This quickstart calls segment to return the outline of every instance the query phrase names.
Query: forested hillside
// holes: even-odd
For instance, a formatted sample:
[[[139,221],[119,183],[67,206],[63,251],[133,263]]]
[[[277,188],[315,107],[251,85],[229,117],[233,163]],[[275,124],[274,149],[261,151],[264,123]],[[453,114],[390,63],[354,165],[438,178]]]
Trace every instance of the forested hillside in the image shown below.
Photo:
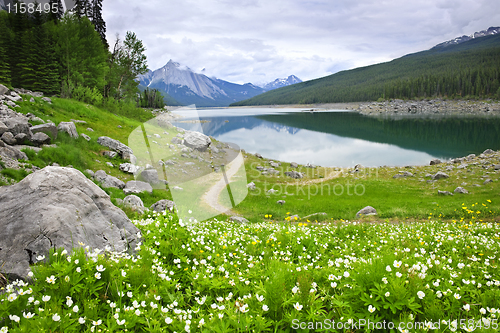
[[[147,72],[147,66],[144,45],[133,32],[127,32],[124,39],[117,38],[110,51],[105,37],[106,25],[102,17],[102,0],[77,0],[74,8],[64,14],[61,0],[50,0],[49,6],[43,5],[32,7],[21,14],[20,2],[15,2],[11,13],[0,10],[0,83],[12,87],[21,88],[78,100],[97,105],[123,103],[133,103],[139,106],[163,106],[163,100],[158,92],[148,90],[139,95],[138,84],[135,79],[138,75]]]
[[[249,105],[332,103],[362,101],[371,101],[381,99],[412,99],[437,97],[458,98],[500,98],[500,35],[494,35],[480,38],[444,48],[435,48],[430,50],[408,55],[389,62],[340,72],[326,77],[301,83],[271,91],[244,101],[232,104],[233,106]]]

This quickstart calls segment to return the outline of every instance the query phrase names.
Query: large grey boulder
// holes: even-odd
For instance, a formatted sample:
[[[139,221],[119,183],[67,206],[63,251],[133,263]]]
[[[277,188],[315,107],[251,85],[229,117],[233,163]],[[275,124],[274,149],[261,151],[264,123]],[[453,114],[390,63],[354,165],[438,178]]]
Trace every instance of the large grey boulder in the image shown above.
[[[98,138],[97,143],[103,146],[107,147],[120,154],[123,159],[128,160],[132,162],[134,162],[133,152],[132,149],[119,141],[108,137],[106,136],[102,136]]]
[[[125,213],[111,203],[108,195],[76,169],[60,167],[48,167],[31,174],[17,184],[0,188],[0,252],[1,272],[25,277],[30,270],[29,265],[38,262],[37,256],[48,256],[50,249],[62,247],[69,251],[84,244],[93,249],[104,249],[109,246],[113,251],[126,251],[135,247],[138,240],[139,230],[130,222]]]
[[[201,151],[204,151],[210,146],[211,142],[210,138],[204,134],[203,134],[199,132],[192,131],[188,131],[184,136],[183,144],[188,147],[194,149]]]
[[[65,132],[69,134],[70,136],[71,137],[75,139],[79,138],[79,135],[77,131],[76,126],[73,122],[60,122],[58,126],[57,125],[58,132]]]
[[[370,206],[367,206],[357,212],[356,215],[357,218],[361,217],[363,215],[367,215],[365,216],[372,215],[377,215],[377,213],[376,209]]]
[[[32,133],[35,134],[41,132],[46,134],[52,137],[53,140],[57,139],[58,130],[54,123],[47,123],[45,124],[37,125],[33,126],[30,128]]]
[[[430,161],[430,165],[435,165],[440,164],[443,162],[439,159],[434,159]]]
[[[125,188],[123,190],[125,194],[135,194],[139,193],[144,192],[152,193],[153,189],[151,185],[148,183],[140,181],[129,181],[125,184]]]
[[[167,210],[168,208],[168,211],[172,211],[175,206],[175,204],[173,201],[165,199],[158,201],[154,204],[150,206],[150,210],[154,211],[155,212],[162,212]]]

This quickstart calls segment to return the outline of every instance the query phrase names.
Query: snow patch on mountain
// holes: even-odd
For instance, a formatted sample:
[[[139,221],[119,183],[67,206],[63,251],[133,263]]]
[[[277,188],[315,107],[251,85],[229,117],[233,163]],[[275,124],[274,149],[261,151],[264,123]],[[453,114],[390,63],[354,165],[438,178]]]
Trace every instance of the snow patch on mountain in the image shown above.
[[[477,38],[479,38],[491,35],[495,35],[500,33],[500,27],[491,27],[486,30],[483,30],[479,32],[476,32],[470,35],[464,35],[445,42],[439,44],[434,47],[433,48],[433,49],[438,48],[443,48],[448,46],[453,45],[459,44]]]
[[[267,91],[272,90],[286,86],[302,82],[303,81],[294,75],[291,75],[286,78],[279,78],[275,80],[272,82],[268,83],[261,87],[263,88]]]

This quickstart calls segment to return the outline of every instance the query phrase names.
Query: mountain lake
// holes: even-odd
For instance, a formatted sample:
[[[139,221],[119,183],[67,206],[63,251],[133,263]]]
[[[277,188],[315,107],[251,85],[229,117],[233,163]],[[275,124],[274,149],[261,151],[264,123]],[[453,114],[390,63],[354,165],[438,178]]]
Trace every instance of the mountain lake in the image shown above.
[[[472,154],[478,155],[488,148],[496,150],[500,150],[500,118],[481,116],[426,116],[374,117],[362,115],[356,112],[339,110],[313,111],[297,108],[254,108],[178,109],[172,113],[183,116],[173,125],[189,130],[199,131],[220,141],[233,143],[249,153],[259,153],[266,158],[287,162],[307,163],[328,167],[352,167],[357,164],[370,167],[382,166],[428,165],[431,159],[437,158],[447,160]]]

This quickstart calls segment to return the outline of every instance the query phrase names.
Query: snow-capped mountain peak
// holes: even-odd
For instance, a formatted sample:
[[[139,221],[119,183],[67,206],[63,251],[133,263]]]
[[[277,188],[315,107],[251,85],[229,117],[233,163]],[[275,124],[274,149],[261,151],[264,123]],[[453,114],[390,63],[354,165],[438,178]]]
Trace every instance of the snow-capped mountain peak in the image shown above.
[[[275,89],[294,84],[302,82],[303,81],[294,75],[291,75],[286,78],[279,78],[271,82],[264,85],[263,88],[267,91]]]
[[[433,48],[433,49],[438,48],[443,48],[448,46],[453,45],[459,44],[473,39],[487,36],[491,35],[500,34],[500,27],[491,27],[486,30],[479,31],[467,36],[468,35],[464,35],[460,37],[457,37],[453,39],[439,44],[434,47]]]
[[[263,92],[263,89],[252,85],[239,85],[215,78],[211,78],[202,73],[195,73],[189,67],[169,59],[167,64],[160,68],[154,71],[150,71],[143,75],[139,75],[137,79],[141,85],[152,88],[155,88],[168,94],[183,105],[196,104],[200,106],[226,106],[231,103],[252,97]]]

